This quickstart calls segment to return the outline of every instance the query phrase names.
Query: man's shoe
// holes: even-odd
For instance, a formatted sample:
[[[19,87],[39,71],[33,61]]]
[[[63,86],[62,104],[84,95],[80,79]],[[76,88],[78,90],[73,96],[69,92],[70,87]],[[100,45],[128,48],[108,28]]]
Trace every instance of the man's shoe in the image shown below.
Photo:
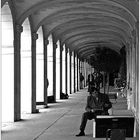
[[[81,131],[80,133],[76,135],[77,137],[81,136],[85,136],[85,133]]]

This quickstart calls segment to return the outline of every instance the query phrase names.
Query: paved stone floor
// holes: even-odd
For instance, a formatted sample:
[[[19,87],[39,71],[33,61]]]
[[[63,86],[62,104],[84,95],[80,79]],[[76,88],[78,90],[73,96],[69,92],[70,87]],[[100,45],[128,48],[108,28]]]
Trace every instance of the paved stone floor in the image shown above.
[[[82,137],[78,137],[74,136],[79,132],[79,127],[81,119],[81,116],[84,111],[85,106],[86,102],[86,98],[88,94],[87,89],[84,89],[76,93],[71,94],[68,100],[60,100],[56,102],[58,103],[49,104],[49,108],[44,109],[41,105],[38,107],[40,113],[36,114],[23,114],[22,117],[22,121],[17,122],[13,123],[10,123],[3,125],[2,130],[2,140],[96,140],[105,140],[105,138],[94,138],[92,137],[93,133],[92,130],[92,121],[88,121],[86,129],[86,136]],[[114,111],[112,112],[117,114],[120,113],[120,114],[125,112],[126,108],[126,100],[120,98],[116,104],[113,104]],[[138,140],[138,131],[137,133],[137,137],[135,138],[128,138],[125,140]]]

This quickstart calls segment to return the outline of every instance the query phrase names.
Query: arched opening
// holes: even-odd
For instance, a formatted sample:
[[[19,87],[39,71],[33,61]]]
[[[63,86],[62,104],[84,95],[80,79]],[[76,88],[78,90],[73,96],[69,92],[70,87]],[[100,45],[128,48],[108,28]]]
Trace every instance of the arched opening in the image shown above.
[[[71,69],[72,74],[71,72],[72,78],[71,76],[72,81],[71,79],[72,83],[72,94],[74,91],[74,53],[72,51],[71,60],[71,67],[72,71]]]
[[[30,28],[29,21],[30,20],[26,19],[23,24],[22,27],[23,25],[23,31],[21,35],[21,114],[27,113],[31,113],[31,33]]]
[[[13,22],[11,13],[10,9],[8,5],[8,3],[6,3],[2,8],[1,13],[2,11],[1,21],[2,19],[2,122],[13,122],[14,120],[14,55],[13,36]],[[8,39],[7,37],[8,35]]]
[[[69,54],[70,56],[69,52],[70,53],[68,48],[67,59],[67,93],[70,94],[70,59]]]
[[[48,89],[48,96],[53,96],[53,47],[52,40],[52,36],[51,35],[48,37],[49,43],[47,47],[47,57],[48,57],[47,61],[48,65],[47,69],[48,75],[47,73],[48,77],[49,84]]]
[[[59,85],[60,81],[60,43],[58,40],[57,44],[56,55],[56,98],[57,100],[60,99],[60,83]]]
[[[44,98],[44,56],[43,49],[44,51],[43,46],[44,48],[43,43],[43,36],[42,29],[41,26],[38,30],[37,35],[38,33],[38,37],[36,45],[36,96],[37,94],[36,99],[36,101],[39,102],[43,102]]]
[[[66,48],[65,50],[65,45],[63,46],[62,59],[62,76],[63,80],[61,81],[63,81],[62,86],[62,92],[65,93],[66,84],[65,86],[66,83],[65,80],[65,64],[66,66],[65,61],[65,54]]]
[[[77,92],[77,56],[75,56],[75,89]]]

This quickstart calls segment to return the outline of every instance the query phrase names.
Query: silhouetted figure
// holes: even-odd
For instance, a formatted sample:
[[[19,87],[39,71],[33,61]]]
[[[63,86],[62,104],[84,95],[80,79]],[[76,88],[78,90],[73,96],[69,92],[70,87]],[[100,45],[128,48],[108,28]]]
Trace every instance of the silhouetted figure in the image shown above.
[[[81,72],[80,75],[80,89],[83,89],[83,85],[84,77]]]
[[[94,76],[91,74],[89,74],[88,77],[88,92],[90,92],[91,88],[94,87]]]
[[[98,73],[97,73],[95,77],[95,81],[94,79],[95,83],[95,87],[100,91],[100,84],[102,83],[103,79],[102,74]]]
[[[85,109],[86,111],[87,112],[83,113],[80,127],[80,133],[77,135],[75,136],[85,136],[85,132],[84,131],[86,126],[87,120],[91,120],[96,118],[96,115],[109,115],[108,110],[109,109],[113,106],[112,105],[110,101],[109,102],[109,98],[108,95],[100,93],[97,88],[92,87],[90,93],[90,94],[87,98],[87,104]]]
[[[47,89],[49,85],[49,81],[47,77]]]

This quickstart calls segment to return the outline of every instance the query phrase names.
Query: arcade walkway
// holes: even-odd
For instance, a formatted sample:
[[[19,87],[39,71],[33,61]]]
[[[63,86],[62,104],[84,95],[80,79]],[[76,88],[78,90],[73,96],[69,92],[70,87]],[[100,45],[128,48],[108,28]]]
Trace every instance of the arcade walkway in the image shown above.
[[[39,106],[40,110],[40,113],[36,114],[27,114],[22,116],[23,120],[21,121],[3,125],[2,130],[2,140],[94,140],[92,136],[92,121],[88,121],[86,129],[86,136],[84,137],[75,137],[75,136],[79,131],[79,127],[82,113],[83,113],[86,102],[86,97],[88,94],[87,89],[84,89],[76,93],[71,94],[68,100],[61,100],[56,103],[50,104],[49,103],[49,108],[45,109],[41,106]],[[113,114],[122,114],[126,113],[126,100],[123,98],[118,97],[120,98],[116,99],[118,100],[116,104],[113,104]],[[138,136],[135,138],[128,138],[125,140],[138,140]],[[103,138],[99,139],[95,138],[98,140],[106,140]]]

